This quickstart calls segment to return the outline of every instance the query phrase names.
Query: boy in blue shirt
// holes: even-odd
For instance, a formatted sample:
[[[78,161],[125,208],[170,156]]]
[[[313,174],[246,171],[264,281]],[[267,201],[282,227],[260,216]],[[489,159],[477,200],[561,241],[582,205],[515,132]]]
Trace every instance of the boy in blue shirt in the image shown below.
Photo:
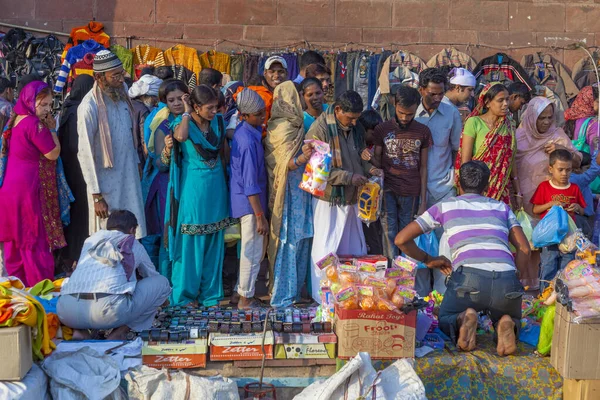
[[[250,89],[245,89],[239,93],[236,100],[241,122],[236,128],[231,145],[231,178],[230,182],[232,217],[240,219],[241,229],[241,243],[240,266],[237,291],[240,296],[238,308],[243,309],[252,308],[260,305],[259,301],[254,299],[255,287],[261,263],[264,257],[266,242],[266,236],[269,231],[269,224],[266,217],[267,207],[267,174],[265,166],[265,158],[262,143],[262,127],[265,122],[266,113],[264,100],[257,93]]]

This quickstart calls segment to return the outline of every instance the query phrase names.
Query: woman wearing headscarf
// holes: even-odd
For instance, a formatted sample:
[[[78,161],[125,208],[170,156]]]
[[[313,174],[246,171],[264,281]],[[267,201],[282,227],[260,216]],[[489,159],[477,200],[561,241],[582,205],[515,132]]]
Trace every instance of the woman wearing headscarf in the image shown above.
[[[55,129],[57,124],[51,113],[52,107],[52,91],[45,82],[35,81],[25,86],[20,93],[19,98],[2,138],[2,158],[7,157],[0,163],[4,168],[0,168],[0,175],[3,179],[0,189],[0,242],[4,242],[5,264],[8,274],[19,278],[28,286],[32,286],[44,279],[54,279],[54,262],[52,251],[66,246],[61,222],[57,183],[56,164],[61,148]]]
[[[530,200],[538,186],[541,182],[549,178],[548,165],[550,153],[557,149],[566,149],[573,154],[574,165],[579,165],[581,161],[581,153],[575,150],[570,140],[561,128],[557,127],[554,105],[550,100],[544,97],[534,97],[528,104],[527,108],[522,116],[521,123],[516,132],[517,146],[515,161],[517,169],[524,172],[520,176],[520,186],[523,196],[523,208],[532,218],[538,218],[532,211]],[[539,252],[532,252],[527,271],[522,271],[520,278],[523,284],[532,288],[539,288],[539,278],[538,269],[540,258]]]
[[[187,86],[182,80],[168,79],[161,84],[158,94],[161,106],[158,112],[148,117],[150,134],[147,145],[148,155],[142,178],[142,193],[144,201],[147,232],[147,236],[141,240],[152,261],[163,276],[171,280],[171,268],[163,238],[164,232],[165,211],[169,178],[169,162],[173,141],[170,123],[184,112],[184,104],[182,97],[190,92]]]
[[[487,84],[480,94],[476,106],[465,122],[456,161],[456,179],[458,183],[460,166],[468,161],[475,160],[484,161],[490,170],[490,181],[485,196],[510,204],[509,187],[512,187],[515,204],[520,208],[523,201],[518,179],[517,170],[514,165],[514,159],[516,151],[515,127],[509,112],[508,102],[509,96],[508,90],[499,82]],[[510,183],[512,177],[512,186]]]
[[[184,112],[173,120],[170,125],[174,139],[174,146],[166,162],[170,163],[170,173],[167,197],[165,229],[167,230],[169,257],[172,263],[171,279],[173,287],[171,302],[176,305],[196,303],[206,307],[215,306],[223,296],[222,271],[225,248],[224,230],[236,222],[230,216],[229,199],[221,155],[225,133],[224,124],[221,116],[217,115],[218,95],[216,90],[206,85],[200,85],[195,87],[191,94],[184,94]]]
[[[269,262],[272,275],[271,284],[272,290],[271,307],[286,307],[298,300],[311,262],[311,242],[313,234],[313,216],[311,195],[299,188],[305,165],[312,153],[312,147],[304,142],[304,116],[300,98],[293,82],[289,81],[278,85],[275,89],[271,118],[268,124],[268,132],[264,142],[268,176],[270,188],[269,207],[271,215],[270,238],[268,249]]]
[[[599,127],[597,118],[598,112],[598,87],[587,86],[581,90],[575,99],[571,107],[564,112],[565,122],[565,131],[571,137],[576,144],[578,149],[585,151],[591,154],[596,151],[599,131]]]
[[[133,123],[134,134],[138,139],[138,154],[142,167],[145,163],[148,151],[145,146],[144,135],[144,129],[145,121],[149,114],[157,105],[159,88],[162,83],[162,79],[150,74],[146,74],[132,84],[128,91],[128,96],[132,99],[133,113],[134,118]]]
[[[89,211],[87,200],[87,192],[86,185],[77,156],[79,139],[77,128],[77,109],[82,99],[93,88],[94,78],[88,75],[82,74],[75,79],[70,92],[63,105],[58,132],[61,149],[61,157],[64,167],[66,180],[73,193],[75,200],[71,205],[70,213],[71,217],[71,223],[64,230],[67,246],[61,250],[61,258],[65,267],[69,270],[79,258],[83,244],[89,233],[88,221]]]
[[[525,172],[519,176],[521,189],[523,197],[523,207],[530,216],[535,217],[530,200],[539,184],[549,178],[548,166],[549,154],[556,149],[565,149],[573,154],[574,166],[578,166],[581,162],[582,156],[573,146],[571,141],[562,129],[556,126],[555,112],[553,103],[545,97],[534,97],[529,103],[522,117],[521,123],[516,132],[517,141],[516,164],[517,170]]]

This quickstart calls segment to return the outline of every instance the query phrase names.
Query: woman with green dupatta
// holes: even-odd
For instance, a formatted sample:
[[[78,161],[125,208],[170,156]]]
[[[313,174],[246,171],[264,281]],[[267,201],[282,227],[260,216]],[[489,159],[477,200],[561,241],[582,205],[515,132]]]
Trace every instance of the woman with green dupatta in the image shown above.
[[[477,105],[465,122],[455,165],[456,169],[456,182],[458,182],[460,165],[472,160],[478,160],[486,163],[491,172],[489,186],[484,195],[510,205],[511,196],[518,210],[523,206],[523,196],[521,192],[514,160],[516,155],[516,142],[514,122],[509,115],[508,98],[508,91],[499,81],[486,85],[479,96]],[[508,191],[512,187],[512,194]]]

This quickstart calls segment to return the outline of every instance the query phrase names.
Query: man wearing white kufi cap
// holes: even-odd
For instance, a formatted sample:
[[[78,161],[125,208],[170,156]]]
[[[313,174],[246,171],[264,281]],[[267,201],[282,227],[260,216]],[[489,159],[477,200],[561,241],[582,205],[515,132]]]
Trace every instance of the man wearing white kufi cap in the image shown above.
[[[443,102],[456,107],[460,113],[463,124],[470,111],[467,105],[469,100],[472,96],[476,85],[476,80],[473,74],[465,68],[455,68],[450,73],[449,84]]]
[[[102,50],[95,55],[93,68],[95,83],[92,90],[84,97],[78,108],[78,132],[79,136],[78,157],[87,187],[88,194],[90,234],[106,228],[107,217],[114,210],[129,210],[134,214],[139,224],[135,233],[138,239],[146,236],[146,223],[139,171],[140,163],[137,151],[140,138],[134,134],[133,113],[133,106],[127,92],[127,88],[124,82],[124,70],[121,62],[113,52]]]
[[[159,78],[151,74],[147,74],[140,77],[140,79],[134,83],[128,91],[129,96],[132,100],[134,115],[134,133],[138,139],[138,155],[142,164],[144,166],[147,155],[147,151],[144,140],[144,123],[151,110],[157,106],[158,102],[158,96],[159,88],[163,81]]]

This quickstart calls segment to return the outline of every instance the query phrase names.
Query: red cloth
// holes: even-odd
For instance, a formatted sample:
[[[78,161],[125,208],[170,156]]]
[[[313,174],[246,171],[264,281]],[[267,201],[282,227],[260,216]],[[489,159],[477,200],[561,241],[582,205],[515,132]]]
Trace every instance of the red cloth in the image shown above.
[[[567,188],[557,188],[552,185],[549,180],[543,182],[539,185],[531,199],[531,203],[535,205],[543,205],[553,201],[559,201],[567,204],[568,205],[578,203],[583,209],[587,206],[579,187],[575,184],[570,183]],[[539,216],[543,218],[549,210],[547,210]],[[575,214],[571,212],[570,214],[572,218],[575,218]]]

